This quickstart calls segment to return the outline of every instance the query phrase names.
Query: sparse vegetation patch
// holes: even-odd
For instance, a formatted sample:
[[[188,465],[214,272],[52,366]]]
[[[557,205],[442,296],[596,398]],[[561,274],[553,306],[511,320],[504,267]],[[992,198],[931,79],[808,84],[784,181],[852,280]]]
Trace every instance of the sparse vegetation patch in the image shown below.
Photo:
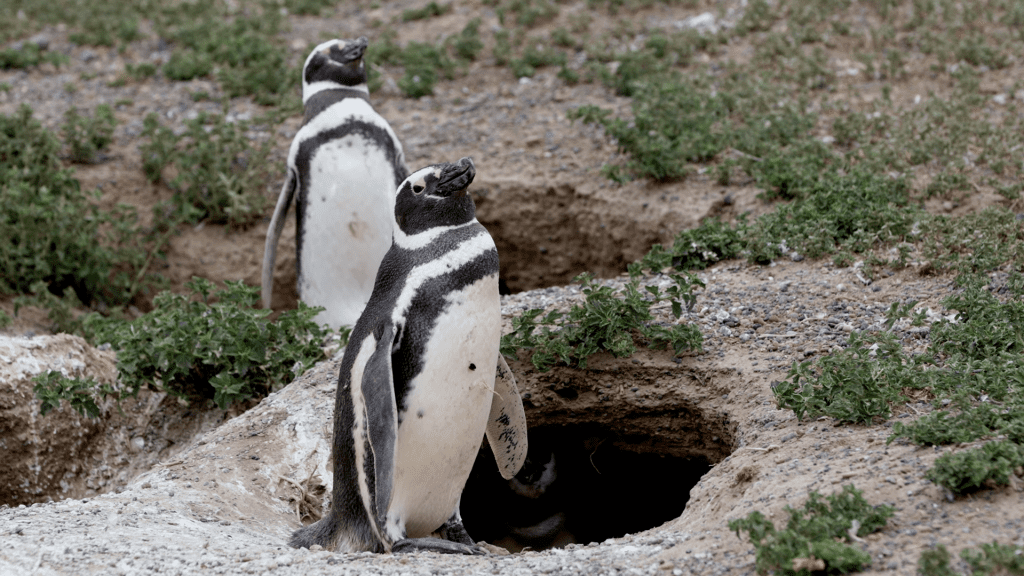
[[[513,319],[513,332],[502,336],[501,353],[513,359],[519,349],[532,351],[531,361],[538,370],[547,371],[557,363],[586,369],[588,357],[607,350],[617,357],[628,357],[636,351],[637,339],[652,348],[671,348],[678,354],[685,350],[701,350],[702,338],[699,329],[691,324],[674,324],[666,326],[656,322],[651,312],[652,305],[668,301],[677,320],[684,306],[691,307],[695,301],[694,289],[704,284],[692,275],[671,274],[673,284],[664,292],[656,285],[645,286],[642,293],[639,280],[640,268],[633,268],[633,278],[620,292],[597,282],[588,274],[579,275],[575,280],[580,283],[585,299],[583,303],[573,305],[568,313],[550,312],[542,317],[543,309],[532,309]]]
[[[111,212],[100,211],[90,200],[70,171],[62,167],[59,160],[60,141],[34,119],[30,107],[22,106],[13,116],[0,116],[0,287],[1,291],[17,293],[38,292],[39,282],[54,294],[62,294],[70,288],[83,303],[100,300],[115,304],[124,303],[138,287],[139,275],[147,256],[143,247],[148,245],[147,234],[137,227],[134,211],[123,207]],[[94,136],[105,128],[92,130]]]
[[[206,218],[212,222],[243,226],[262,216],[266,202],[265,187],[270,178],[267,160],[271,143],[266,140],[256,140],[250,131],[254,126],[246,121],[229,122],[223,115],[202,115],[186,122],[187,130],[178,136],[169,128],[160,124],[154,113],[145,118],[143,136],[150,140],[141,147],[144,171],[151,181],[158,182],[165,178],[168,185],[177,191],[175,202],[178,210],[185,220],[194,222]]]
[[[86,329],[96,344],[109,343],[118,353],[118,381],[116,385],[98,385],[94,382],[64,378],[51,372],[37,377],[35,390],[44,414],[66,399],[76,411],[93,417],[98,415],[97,403],[109,396],[116,400],[134,396],[144,387],[153,387],[192,401],[212,400],[224,410],[233,402],[264,395],[288,383],[323,357],[322,341],[327,332],[311,320],[321,310],[299,303],[299,309],[285,312],[275,321],[268,321],[269,310],[256,308],[260,288],[246,286],[240,282],[229,282],[219,291],[207,280],[195,278],[188,285],[190,296],[163,292],[155,298],[153,311],[132,322],[103,317],[93,312],[84,321]]]
[[[98,153],[106,148],[112,141],[112,135],[117,123],[110,105],[102,104],[96,107],[91,116],[82,115],[73,107],[69,108],[65,115],[63,130],[64,139],[70,149],[70,157],[73,162],[88,163],[93,161]]]
[[[773,573],[792,575],[805,575],[815,572],[832,574],[858,571],[871,563],[871,556],[854,545],[854,539],[879,531],[894,514],[894,508],[886,505],[872,506],[862,497],[862,492],[847,484],[842,491],[823,498],[817,491],[812,491],[802,509],[796,509],[786,506],[785,510],[789,517],[785,529],[778,530],[772,521],[756,510],[745,518],[728,521],[729,529],[739,535],[745,531],[756,549],[756,566],[759,574]]]

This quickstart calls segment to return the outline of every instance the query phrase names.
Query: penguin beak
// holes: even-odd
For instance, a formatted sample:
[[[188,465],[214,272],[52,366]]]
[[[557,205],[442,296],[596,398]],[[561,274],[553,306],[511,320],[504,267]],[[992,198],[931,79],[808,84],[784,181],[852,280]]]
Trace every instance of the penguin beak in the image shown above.
[[[438,188],[442,196],[461,197],[465,196],[469,194],[468,188],[475,177],[475,165],[470,157],[464,157],[456,164],[450,164],[445,169],[442,175]]]
[[[341,57],[335,60],[346,63],[351,63],[356,62],[361,59],[364,55],[368,45],[368,40],[365,36],[349,42],[341,50]]]

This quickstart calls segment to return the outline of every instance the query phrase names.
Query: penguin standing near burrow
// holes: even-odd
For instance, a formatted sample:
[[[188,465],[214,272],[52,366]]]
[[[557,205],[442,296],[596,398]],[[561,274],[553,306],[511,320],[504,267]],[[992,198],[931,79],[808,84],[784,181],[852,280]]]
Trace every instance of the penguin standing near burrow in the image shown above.
[[[334,476],[331,510],[322,520],[296,531],[290,543],[296,548],[317,545],[336,551],[482,553],[464,529],[459,509],[461,494],[476,458],[482,435],[486,435],[503,478],[513,478],[528,453],[525,416],[514,378],[499,353],[501,326],[497,250],[491,237],[475,217],[475,206],[467,190],[476,173],[472,160],[464,157],[457,163],[442,163],[421,169],[402,182],[396,194],[393,244],[381,263],[370,300],[352,332],[342,362],[336,396],[333,448]]]
[[[369,298],[380,261],[391,245],[395,189],[408,174],[401,145],[391,126],[369,105],[364,58],[368,40],[363,36],[356,40],[331,40],[316,47],[305,61],[302,77],[304,121],[293,140],[288,154],[286,179],[278,199],[266,239],[262,273],[262,301],[265,308],[271,307],[276,249],[291,202],[295,199],[297,223],[296,242],[299,298],[308,305],[326,308],[314,320],[336,328],[354,325]]]

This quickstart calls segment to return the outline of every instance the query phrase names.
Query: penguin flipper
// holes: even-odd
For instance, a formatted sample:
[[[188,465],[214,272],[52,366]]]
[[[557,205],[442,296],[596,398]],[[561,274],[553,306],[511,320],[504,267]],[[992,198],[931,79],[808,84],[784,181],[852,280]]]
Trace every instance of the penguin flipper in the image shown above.
[[[289,167],[287,176],[279,196],[268,230],[265,242],[265,249],[262,270],[262,306],[269,309],[271,305],[273,284],[273,271],[276,258],[276,251],[279,239],[286,221],[287,214],[295,194],[298,182],[297,173]]]
[[[486,436],[497,463],[501,476],[507,480],[513,478],[521,468],[526,458],[528,446],[527,437],[527,427],[524,409],[514,376],[503,358],[499,353],[494,388],[494,393],[486,430]]]
[[[384,322],[374,330],[374,335],[377,339],[375,349],[364,368],[361,388],[366,414],[366,424],[369,442],[374,460],[374,502],[373,521],[378,525],[380,535],[384,533],[386,515],[391,501],[395,464],[395,449],[397,441],[398,413],[393,381],[391,355],[396,330],[392,322]]]

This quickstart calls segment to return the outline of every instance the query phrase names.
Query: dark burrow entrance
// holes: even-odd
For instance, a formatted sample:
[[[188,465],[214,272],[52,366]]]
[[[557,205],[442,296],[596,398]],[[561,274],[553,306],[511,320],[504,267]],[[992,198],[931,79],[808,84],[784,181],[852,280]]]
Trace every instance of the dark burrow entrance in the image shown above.
[[[528,461],[516,478],[505,482],[498,473],[494,458],[486,444],[481,449],[462,496],[461,510],[465,526],[472,538],[489,542],[516,552],[526,547],[536,550],[576,543],[597,542],[656,527],[681,515],[689,497],[689,491],[710,468],[712,463],[702,455],[657,454],[642,446],[645,440],[627,437],[602,424],[578,424],[565,426],[551,425],[530,428]]]

